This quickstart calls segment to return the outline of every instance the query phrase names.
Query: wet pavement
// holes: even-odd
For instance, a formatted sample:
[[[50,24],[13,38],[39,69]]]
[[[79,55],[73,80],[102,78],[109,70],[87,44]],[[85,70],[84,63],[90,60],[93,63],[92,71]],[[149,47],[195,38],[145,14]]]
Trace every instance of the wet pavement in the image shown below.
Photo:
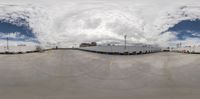
[[[0,98],[3,99],[200,99],[200,54],[186,54],[165,52],[148,54],[127,56],[113,55],[106,55],[74,50],[58,50],[56,51],[50,51],[42,53],[36,53],[13,55],[0,55]]]

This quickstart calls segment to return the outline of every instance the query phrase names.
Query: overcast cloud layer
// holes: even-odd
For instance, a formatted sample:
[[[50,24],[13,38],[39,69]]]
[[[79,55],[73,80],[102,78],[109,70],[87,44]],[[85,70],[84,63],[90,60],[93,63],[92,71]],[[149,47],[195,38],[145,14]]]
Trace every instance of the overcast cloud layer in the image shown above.
[[[162,45],[167,45],[170,43],[171,39],[175,39],[175,33],[168,32],[161,35],[161,33],[172,27],[179,22],[183,20],[192,20],[200,18],[200,4],[199,0],[108,0],[44,0],[0,0],[1,4],[0,9],[0,19],[13,24],[18,25],[26,25],[30,27],[33,31],[43,46],[44,46],[57,44],[61,46],[71,47],[75,44],[78,44],[82,42],[89,42],[94,41],[98,42],[119,41],[123,40],[124,35],[128,35],[129,42],[140,43],[154,43]],[[199,39],[188,39],[185,41],[195,42],[195,43],[199,42]],[[18,22],[19,18],[25,20],[25,22],[22,21]]]

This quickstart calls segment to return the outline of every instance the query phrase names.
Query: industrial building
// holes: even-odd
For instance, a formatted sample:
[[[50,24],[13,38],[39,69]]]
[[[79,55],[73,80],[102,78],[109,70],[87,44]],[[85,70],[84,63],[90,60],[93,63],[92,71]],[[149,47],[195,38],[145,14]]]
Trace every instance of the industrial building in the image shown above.
[[[0,53],[13,53],[11,54],[20,53],[24,53],[35,52],[40,51],[43,49],[39,46],[35,45],[30,45],[18,44],[20,45],[16,45],[4,46],[0,46]]]
[[[191,53],[195,54],[196,53],[200,53],[200,45],[198,46],[187,46],[179,47],[171,49],[171,51],[176,52],[187,53]]]
[[[161,50],[161,48],[155,45],[139,44],[133,44],[129,45],[101,45],[95,46],[81,47],[78,49],[86,51],[101,53],[110,54],[130,54],[128,55],[137,54],[144,54],[156,52],[160,52]]]

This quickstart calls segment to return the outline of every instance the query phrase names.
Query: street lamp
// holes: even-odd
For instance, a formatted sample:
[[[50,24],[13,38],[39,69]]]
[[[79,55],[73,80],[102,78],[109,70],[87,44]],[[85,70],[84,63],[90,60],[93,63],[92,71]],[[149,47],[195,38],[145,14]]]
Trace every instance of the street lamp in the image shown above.
[[[124,40],[125,46],[124,44],[125,48],[124,46],[125,50],[127,49],[126,42],[127,44],[126,38],[127,40],[127,35],[124,35]]]
[[[7,36],[7,51],[9,51],[9,38]]]

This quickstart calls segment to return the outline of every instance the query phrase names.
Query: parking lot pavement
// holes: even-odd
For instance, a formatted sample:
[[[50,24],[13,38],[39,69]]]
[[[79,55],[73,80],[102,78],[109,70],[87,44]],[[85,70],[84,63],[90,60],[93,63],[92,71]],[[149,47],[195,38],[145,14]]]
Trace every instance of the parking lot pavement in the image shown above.
[[[114,55],[106,55],[86,52],[73,50],[60,50],[56,51],[52,51],[41,53],[36,53],[16,55],[0,55],[0,98],[3,99],[124,99],[193,99],[199,99],[200,95],[200,55],[194,54],[186,54],[165,52],[141,55],[126,56]]]

